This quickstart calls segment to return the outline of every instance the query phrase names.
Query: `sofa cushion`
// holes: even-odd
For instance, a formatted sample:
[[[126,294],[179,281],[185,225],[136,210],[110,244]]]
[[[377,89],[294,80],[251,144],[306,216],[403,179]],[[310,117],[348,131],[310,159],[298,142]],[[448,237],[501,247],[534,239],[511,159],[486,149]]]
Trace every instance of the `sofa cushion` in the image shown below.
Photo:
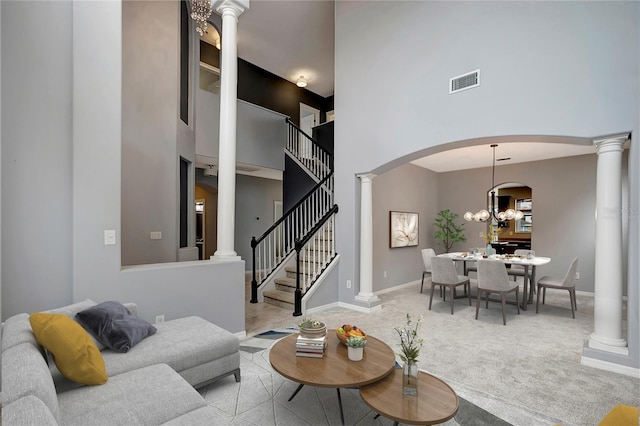
[[[9,318],[3,323],[2,330],[2,352],[14,346],[24,343],[29,343],[33,345],[37,345],[37,342],[33,333],[29,320],[29,315],[25,313],[15,315]]]
[[[61,307],[49,310],[43,311],[45,313],[49,313],[64,314],[71,318],[75,317],[75,314],[91,306],[97,305],[95,304],[97,303],[90,299],[86,299],[83,301]]]
[[[159,364],[142,368],[119,375],[110,377],[109,382],[99,387],[83,387],[59,394],[60,414],[60,424],[69,425],[93,426],[106,425],[158,425],[205,406],[206,403],[199,393],[167,365]],[[118,355],[123,358],[130,355]]]
[[[14,402],[28,395],[32,395],[43,402],[56,420],[59,412],[58,400],[55,387],[47,365],[37,346],[28,343],[24,343],[5,350],[2,355],[2,399],[3,415],[2,422],[6,422],[4,409]]]
[[[44,311],[42,312],[49,313],[57,313],[64,314],[70,317],[70,318],[74,318],[77,313],[92,306],[96,306],[96,302],[90,299],[86,299],[83,301],[68,305],[62,307]],[[107,347],[104,345],[93,336],[91,335],[92,339],[100,351]]]
[[[125,358],[120,354],[107,350],[102,353],[109,376],[128,371],[155,363],[166,363],[180,374],[181,371],[239,352],[239,339],[228,331],[199,317],[191,316],[163,322],[157,325],[157,333],[141,342],[129,351]]]
[[[2,407],[2,424],[6,426],[23,426],[27,425],[42,426],[53,426],[58,424],[52,413],[42,401],[33,395],[28,395]]]
[[[86,331],[74,320],[63,314],[34,313],[29,318],[32,328],[38,342],[53,354],[55,364],[62,374],[69,379],[79,383],[90,385],[102,385],[108,380],[103,359],[98,349]]]
[[[157,329],[147,321],[130,313],[125,306],[118,302],[114,301],[106,301],[91,307],[77,313],[75,319],[90,333],[107,347],[117,352],[125,353],[145,338],[155,333]]]

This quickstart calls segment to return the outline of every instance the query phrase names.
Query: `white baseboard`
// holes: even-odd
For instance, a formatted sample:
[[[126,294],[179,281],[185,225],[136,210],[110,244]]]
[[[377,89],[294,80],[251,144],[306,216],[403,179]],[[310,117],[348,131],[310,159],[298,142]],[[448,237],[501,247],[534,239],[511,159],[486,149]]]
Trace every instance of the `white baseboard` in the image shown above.
[[[338,307],[353,310],[359,312],[365,313],[369,313],[381,310],[383,306],[379,305],[369,308],[365,307],[343,302],[334,302],[332,303],[313,308],[308,309],[305,314],[309,315],[326,310]]]
[[[597,359],[592,358],[583,356],[581,358],[581,365],[621,374],[632,377],[640,379],[640,369]]]
[[[402,284],[378,291],[374,292],[374,294],[378,295],[383,294],[397,290],[403,288],[414,286],[421,283],[421,280],[417,280]]]

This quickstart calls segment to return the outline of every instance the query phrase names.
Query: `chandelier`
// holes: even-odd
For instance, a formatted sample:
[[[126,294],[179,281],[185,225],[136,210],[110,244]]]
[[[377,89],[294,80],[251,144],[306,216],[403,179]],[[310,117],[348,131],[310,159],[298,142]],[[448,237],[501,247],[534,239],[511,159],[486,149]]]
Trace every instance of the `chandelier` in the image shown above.
[[[197,23],[196,32],[200,35],[198,36],[203,36],[207,31],[208,23],[208,19],[212,13],[212,9],[210,0],[190,0],[192,11],[190,17]]]
[[[477,213],[467,212],[463,216],[466,221],[486,222],[490,220],[494,220],[498,222],[505,222],[511,220],[517,220],[521,219],[525,216],[520,210],[508,209],[503,212],[496,213],[495,202],[495,149],[498,145],[493,143],[491,146],[493,153],[492,183],[490,212],[485,209],[480,210]]]

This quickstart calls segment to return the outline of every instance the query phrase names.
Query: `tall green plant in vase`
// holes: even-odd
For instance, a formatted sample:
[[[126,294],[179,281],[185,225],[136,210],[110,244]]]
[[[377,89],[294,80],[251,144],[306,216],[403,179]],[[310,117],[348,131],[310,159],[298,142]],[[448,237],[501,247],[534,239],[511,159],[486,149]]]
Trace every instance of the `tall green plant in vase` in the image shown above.
[[[434,226],[436,228],[435,237],[445,249],[446,254],[449,252],[454,243],[459,242],[464,242],[467,240],[464,234],[464,224],[458,225],[455,222],[459,215],[447,209],[439,211],[435,219]]]

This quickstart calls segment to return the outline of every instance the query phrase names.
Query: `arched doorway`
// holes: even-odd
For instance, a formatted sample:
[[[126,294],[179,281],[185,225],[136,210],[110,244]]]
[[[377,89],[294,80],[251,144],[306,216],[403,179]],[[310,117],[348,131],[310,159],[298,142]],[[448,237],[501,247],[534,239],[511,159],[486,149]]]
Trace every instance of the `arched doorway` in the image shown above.
[[[494,236],[492,243],[498,254],[511,254],[518,249],[532,249],[532,238],[533,232],[532,219],[533,215],[532,202],[532,188],[523,183],[513,182],[505,182],[490,189],[487,194],[488,198],[487,207],[490,212],[493,207],[494,216],[498,216],[499,212],[504,212],[509,209],[523,212],[523,217],[519,219],[498,222],[494,217],[488,224],[490,233]],[[495,192],[495,200],[492,207],[492,192]]]

